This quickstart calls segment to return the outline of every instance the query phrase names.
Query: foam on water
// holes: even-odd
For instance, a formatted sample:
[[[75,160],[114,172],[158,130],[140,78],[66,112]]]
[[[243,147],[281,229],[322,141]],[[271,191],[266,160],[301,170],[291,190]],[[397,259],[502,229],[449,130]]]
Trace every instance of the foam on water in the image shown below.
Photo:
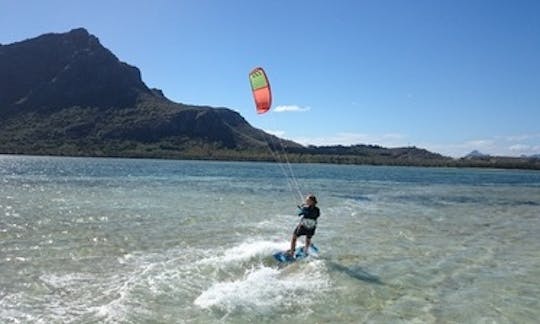
[[[312,304],[316,301],[316,296],[329,286],[329,279],[322,261],[304,262],[301,267],[286,269],[278,269],[276,262],[272,261],[271,253],[284,248],[288,243],[263,240],[257,241],[249,240],[226,248],[218,247],[211,251],[194,248],[175,248],[157,253],[130,253],[116,258],[117,270],[110,269],[101,274],[85,272],[69,272],[59,271],[40,275],[38,283],[39,294],[46,304],[42,304],[44,316],[32,317],[33,320],[70,322],[74,317],[79,318],[98,319],[105,322],[114,322],[128,320],[134,316],[151,319],[155,317],[151,300],[174,301],[190,296],[194,306],[200,309],[214,308],[227,313],[232,313],[242,310],[249,310],[259,313],[266,313],[284,306],[297,305],[296,300],[306,293],[310,293]],[[0,302],[0,307],[5,310],[0,314],[3,318],[23,318],[22,314],[13,310],[31,304],[34,297],[27,292],[3,298]],[[305,308],[311,304],[302,303]]]
[[[272,258],[271,254],[278,250],[282,250],[287,246],[287,242],[255,241],[241,243],[224,251],[218,256],[206,258],[200,261],[200,265],[211,265],[215,267],[232,267],[240,262],[253,261],[249,269],[233,274],[224,278],[207,278],[206,283],[208,287],[194,300],[194,304],[202,308],[216,308],[227,313],[248,311],[262,314],[271,313],[279,309],[285,310],[300,306],[307,309],[330,287],[330,280],[325,264],[322,260],[312,259],[308,261],[296,263],[280,269],[274,260],[263,264],[264,259]],[[307,294],[311,298],[304,298]]]
[[[322,260],[302,263],[298,268],[292,271],[259,265],[247,270],[243,276],[239,279],[214,283],[195,300],[194,304],[203,308],[217,307],[227,312],[250,311],[258,313],[271,313],[279,309],[286,311],[299,306],[308,307],[318,302],[318,298],[331,285]]]
[[[235,246],[218,252],[218,249],[211,250],[210,253],[214,254],[197,261],[200,265],[210,264],[218,267],[233,263],[237,263],[249,260],[255,257],[267,257],[273,252],[285,249],[288,243],[284,241],[283,242],[265,241],[247,241]]]

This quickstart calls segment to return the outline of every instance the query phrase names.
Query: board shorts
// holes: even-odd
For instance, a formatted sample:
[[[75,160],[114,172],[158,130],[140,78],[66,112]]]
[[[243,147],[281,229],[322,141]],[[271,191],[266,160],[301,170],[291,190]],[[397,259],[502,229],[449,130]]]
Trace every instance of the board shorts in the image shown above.
[[[298,225],[295,229],[293,233],[295,235],[298,237],[305,235],[310,240],[315,233],[316,227],[311,228],[309,229],[301,225]]]

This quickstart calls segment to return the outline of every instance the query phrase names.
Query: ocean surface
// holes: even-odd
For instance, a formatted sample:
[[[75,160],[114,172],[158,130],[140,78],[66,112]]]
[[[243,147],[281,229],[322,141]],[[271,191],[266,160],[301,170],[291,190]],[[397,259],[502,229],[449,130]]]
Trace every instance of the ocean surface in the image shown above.
[[[295,215],[299,201],[278,164],[260,163],[0,156],[0,323],[431,323],[537,323],[540,316],[540,171],[293,164],[291,168],[303,193],[315,193],[322,213],[314,240],[321,253],[287,266],[278,266],[271,253],[286,249],[298,219]]]

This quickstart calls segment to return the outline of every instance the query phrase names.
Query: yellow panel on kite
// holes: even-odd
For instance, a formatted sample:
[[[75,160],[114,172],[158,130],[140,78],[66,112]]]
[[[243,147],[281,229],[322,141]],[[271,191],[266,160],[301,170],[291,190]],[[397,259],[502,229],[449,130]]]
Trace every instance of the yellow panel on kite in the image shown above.
[[[250,82],[256,106],[257,113],[262,114],[267,112],[270,108],[272,99],[270,85],[266,74],[262,68],[258,67],[249,72],[249,76]]]

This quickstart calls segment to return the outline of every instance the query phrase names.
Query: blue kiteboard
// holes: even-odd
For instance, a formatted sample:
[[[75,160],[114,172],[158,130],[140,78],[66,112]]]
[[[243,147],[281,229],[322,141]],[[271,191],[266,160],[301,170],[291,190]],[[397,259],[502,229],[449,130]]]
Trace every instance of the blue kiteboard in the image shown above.
[[[285,251],[280,251],[273,254],[273,256],[278,262],[283,263],[289,263],[297,261],[304,259],[310,255],[314,255],[313,254],[317,255],[319,251],[318,247],[313,244],[310,244],[309,250],[307,255],[304,251],[304,246],[300,246],[296,248],[295,252],[295,256],[294,258]]]

